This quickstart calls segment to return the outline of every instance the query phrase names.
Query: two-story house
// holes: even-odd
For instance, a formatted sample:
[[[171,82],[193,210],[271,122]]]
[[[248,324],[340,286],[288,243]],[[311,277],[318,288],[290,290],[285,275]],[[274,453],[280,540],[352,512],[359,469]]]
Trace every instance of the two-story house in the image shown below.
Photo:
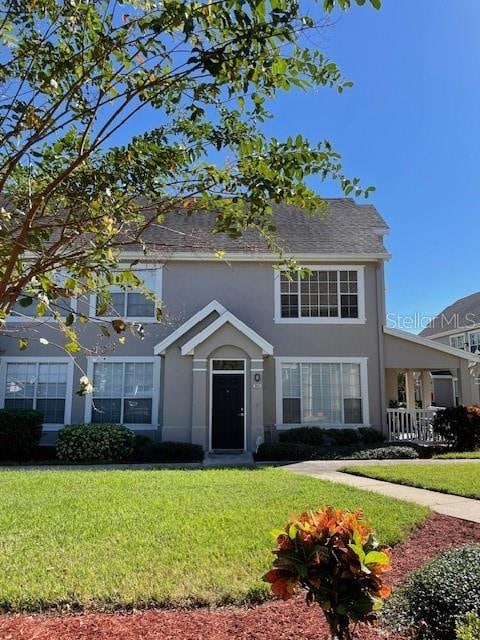
[[[472,353],[480,353],[480,291],[459,299],[441,311],[419,335],[443,344]],[[432,372],[435,402],[440,406],[449,406],[458,403],[458,387],[456,373],[447,369]],[[474,403],[480,405],[480,378],[476,377],[476,394],[474,398]]]
[[[406,426],[400,413],[388,408],[398,397],[398,371],[407,371],[407,402],[414,411],[413,372],[421,373],[423,408],[431,405],[431,370],[449,369],[456,372],[459,392],[465,402],[473,401],[474,385],[468,364],[480,362],[472,353],[385,327],[384,263],[389,257],[382,240],[389,228],[372,205],[359,205],[349,199],[331,199],[328,216],[320,220],[290,206],[276,206],[273,217],[286,252],[311,270],[306,277],[292,277],[276,267],[277,257],[268,251],[263,241],[251,230],[239,241],[210,233],[213,217],[205,213],[190,217],[175,213],[148,231],[148,257],[134,247],[122,257],[129,262],[139,257],[139,275],[163,300],[165,318],[160,322],[155,321],[153,304],[139,292],[116,290],[111,292],[115,313],[145,325],[144,341],[130,335],[113,350],[102,351],[106,338],[99,335],[98,323],[79,325],[80,341],[98,351],[69,357],[54,344],[62,341],[53,323],[35,321],[14,312],[9,320],[31,336],[27,350],[19,352],[13,339],[0,338],[0,406],[37,408],[44,413],[45,442],[53,442],[57,429],[66,423],[119,422],[158,439],[199,443],[207,450],[254,450],[266,433],[302,425],[337,427],[371,425],[394,435]],[[83,397],[76,395],[80,377],[86,373],[93,382],[93,393]],[[76,300],[76,310],[87,309],[91,316],[98,311],[94,294],[88,301]],[[424,419],[415,413],[410,425]],[[48,338],[49,345],[41,344],[40,336]]]

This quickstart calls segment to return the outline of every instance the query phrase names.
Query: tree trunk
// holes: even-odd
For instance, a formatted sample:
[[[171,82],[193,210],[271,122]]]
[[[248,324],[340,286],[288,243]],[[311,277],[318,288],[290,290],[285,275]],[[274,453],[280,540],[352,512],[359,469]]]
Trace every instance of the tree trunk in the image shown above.
[[[352,636],[349,629],[349,621],[348,616],[332,613],[334,612],[324,612],[329,629],[329,633],[328,640],[352,640]]]

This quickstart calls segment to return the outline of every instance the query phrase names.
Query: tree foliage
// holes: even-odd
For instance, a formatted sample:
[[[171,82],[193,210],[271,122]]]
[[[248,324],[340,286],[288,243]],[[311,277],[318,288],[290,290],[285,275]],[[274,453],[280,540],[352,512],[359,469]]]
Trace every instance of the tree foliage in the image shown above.
[[[0,0],[0,194],[0,321],[4,320],[19,300],[25,307],[35,303],[38,317],[52,311],[73,351],[77,348],[74,321],[89,319],[70,313],[61,321],[63,302],[92,290],[105,293],[112,284],[128,287],[140,284],[130,267],[117,271],[119,250],[133,246],[149,251],[143,234],[150,224],[161,221],[166,212],[179,209],[193,213],[212,209],[218,212],[214,232],[224,231],[236,238],[248,227],[256,227],[268,238],[273,228],[270,215],[272,201],[300,205],[313,214],[323,211],[325,202],[304,181],[310,176],[339,180],[345,194],[368,195],[357,180],[344,177],[339,156],[327,140],[312,142],[297,134],[281,140],[262,134],[262,123],[269,117],[268,104],[281,90],[329,87],[341,92],[350,86],[334,63],[312,44],[312,34],[332,11],[348,9],[351,4],[379,6],[379,0],[326,0],[310,3],[293,0],[131,0],[127,3],[116,0]],[[153,110],[155,127],[142,130],[142,113]],[[126,129],[140,132],[127,137]],[[59,282],[58,273],[69,273]]]

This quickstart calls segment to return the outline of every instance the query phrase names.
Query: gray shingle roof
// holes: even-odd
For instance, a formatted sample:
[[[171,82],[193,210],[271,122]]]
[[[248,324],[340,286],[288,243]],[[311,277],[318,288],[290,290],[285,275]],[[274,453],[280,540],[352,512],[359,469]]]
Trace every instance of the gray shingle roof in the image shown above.
[[[334,254],[387,254],[383,241],[383,235],[388,232],[388,227],[373,205],[358,205],[351,199],[330,199],[327,215],[323,218],[309,216],[299,208],[283,204],[274,206],[273,219],[280,245],[289,253]],[[230,253],[250,251],[266,251],[265,243],[254,230],[247,230],[240,239],[233,239],[224,234],[212,235],[210,231],[215,219],[215,213],[196,213],[191,216],[180,213],[168,213],[162,223],[151,226],[144,235],[144,239],[150,247],[166,248],[174,252],[207,252],[219,249]]]
[[[480,292],[477,292],[463,298],[459,299],[452,304],[448,306],[434,318],[424,330],[419,335],[423,337],[428,337],[435,334],[456,329],[465,328],[470,328],[474,325],[480,323]]]
[[[273,206],[273,219],[279,244],[288,254],[313,254],[370,255],[387,254],[383,241],[383,235],[389,232],[389,228],[374,206],[369,204],[358,204],[349,198],[327,199],[328,207],[327,214],[322,217],[308,215],[300,208],[282,204]],[[232,254],[250,252],[265,252],[267,248],[266,243],[254,229],[246,230],[240,239],[233,239],[225,234],[211,234],[216,214],[212,212],[204,213],[197,212],[190,216],[183,213],[172,212],[165,215],[164,222],[151,225],[143,234],[143,239],[149,249],[164,252],[179,252],[206,253],[222,250]],[[137,251],[141,247],[137,244],[123,246],[124,251]],[[8,206],[8,202],[0,194],[0,206]]]

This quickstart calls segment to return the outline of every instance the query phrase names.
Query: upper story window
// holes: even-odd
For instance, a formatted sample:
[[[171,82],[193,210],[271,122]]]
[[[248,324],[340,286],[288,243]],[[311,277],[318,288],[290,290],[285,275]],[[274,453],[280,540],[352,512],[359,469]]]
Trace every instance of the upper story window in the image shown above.
[[[31,323],[30,322],[36,319],[42,321],[53,319],[53,314],[57,313],[64,318],[72,311],[76,311],[76,300],[64,297],[59,297],[54,300],[49,301],[44,307],[44,312],[40,317],[37,313],[37,307],[41,301],[39,298],[29,296],[27,293],[20,296],[18,301],[13,307],[10,315],[8,321]],[[59,270],[53,274],[53,279],[61,288],[68,274],[63,270]],[[19,302],[25,299],[30,299],[31,303],[24,306]]]
[[[25,362],[13,361],[6,363],[4,398],[4,407],[12,409],[34,409],[42,413],[44,424],[63,424],[70,420],[66,415],[67,399],[71,393],[71,379],[71,364],[59,361],[39,362],[31,361]]]
[[[464,350],[465,348],[465,335],[463,334],[458,334],[460,335],[456,335],[450,336],[450,346],[451,346],[458,349]]]
[[[143,320],[144,321],[155,320],[155,302],[147,297],[141,290],[137,290],[130,288],[125,289],[118,285],[109,288],[110,296],[110,300],[103,301],[97,295],[95,298],[95,315],[102,317],[109,317],[113,318],[118,317]],[[139,279],[143,287],[155,295],[160,298],[161,294],[161,268],[151,267],[153,268],[136,269],[135,274]]]
[[[333,267],[314,266],[309,268],[311,272],[303,277],[299,273],[291,275],[283,270],[275,275],[275,321],[280,322],[302,322],[319,323],[323,322],[338,323],[365,322],[364,299],[364,277],[363,268],[351,266]]]
[[[469,343],[470,351],[476,353],[474,352],[480,351],[480,331],[476,331],[476,332],[469,333]]]

